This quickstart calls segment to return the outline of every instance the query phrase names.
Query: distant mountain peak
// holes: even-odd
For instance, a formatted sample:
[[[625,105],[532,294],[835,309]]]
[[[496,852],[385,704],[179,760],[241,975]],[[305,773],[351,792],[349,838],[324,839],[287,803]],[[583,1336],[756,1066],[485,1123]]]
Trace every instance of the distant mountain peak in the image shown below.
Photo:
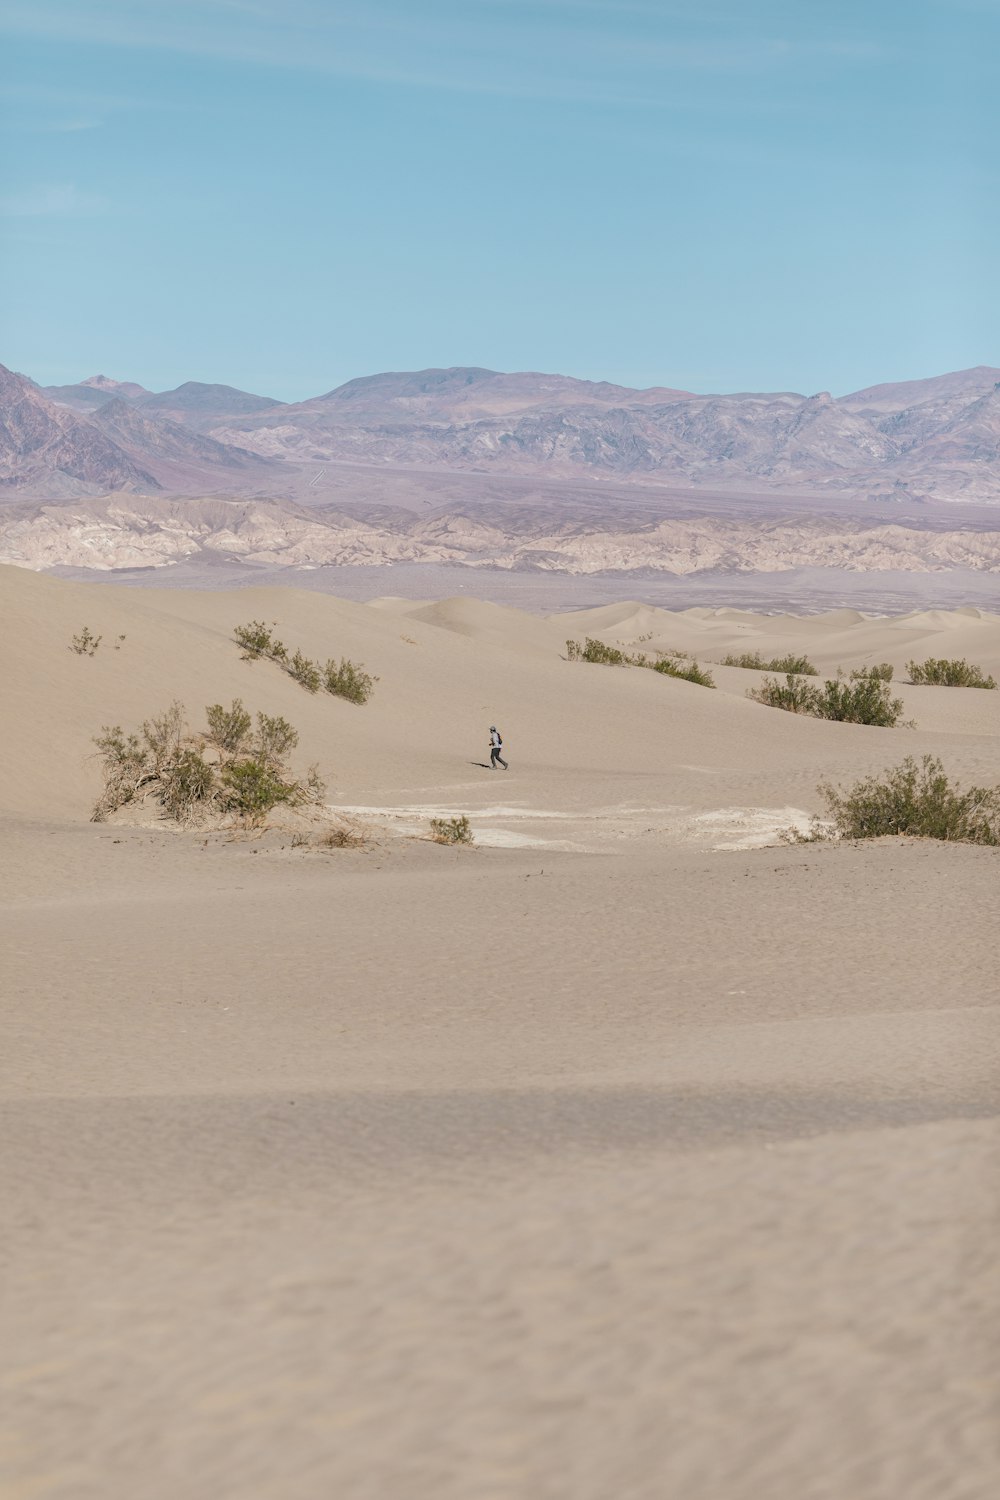
[[[120,382],[102,374],[98,374],[79,381],[80,385],[102,391],[113,392],[122,392],[142,394],[146,393],[145,388],[135,382]]]

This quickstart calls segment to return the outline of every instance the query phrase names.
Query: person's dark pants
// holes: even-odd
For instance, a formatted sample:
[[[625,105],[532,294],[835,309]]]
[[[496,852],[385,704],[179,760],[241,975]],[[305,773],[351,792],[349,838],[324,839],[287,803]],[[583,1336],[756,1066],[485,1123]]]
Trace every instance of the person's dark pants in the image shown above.
[[[500,752],[500,747],[493,747],[491,751],[491,767],[496,770],[498,761],[505,770],[509,767],[507,762],[502,759]]]

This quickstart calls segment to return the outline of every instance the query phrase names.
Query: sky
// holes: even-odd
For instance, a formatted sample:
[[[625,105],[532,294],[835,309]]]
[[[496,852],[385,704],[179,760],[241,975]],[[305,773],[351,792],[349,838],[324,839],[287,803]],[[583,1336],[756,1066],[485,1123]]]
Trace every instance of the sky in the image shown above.
[[[851,389],[1000,361],[1000,0],[6,0],[0,14],[0,210],[0,361],[48,385],[101,373],[165,390],[189,379],[223,382],[286,400],[307,399],[360,374],[469,364],[704,391]]]

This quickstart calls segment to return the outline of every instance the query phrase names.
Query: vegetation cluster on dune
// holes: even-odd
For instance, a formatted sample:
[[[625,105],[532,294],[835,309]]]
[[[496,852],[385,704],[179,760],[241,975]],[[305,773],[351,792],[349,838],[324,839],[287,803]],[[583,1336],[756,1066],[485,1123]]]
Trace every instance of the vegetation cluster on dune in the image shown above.
[[[855,669],[846,679],[842,671],[819,686],[788,672],[783,683],[775,678],[767,678],[757,687],[747,690],[747,697],[763,705],[827,720],[883,727],[894,727],[901,722],[904,700],[892,696],[889,687],[893,669],[889,664],[879,664],[871,667]]]
[[[974,786],[963,789],[950,781],[939,758],[926,755],[919,764],[908,755],[898,767],[888,768],[879,776],[868,776],[846,789],[824,782],[818,788],[827,805],[828,819],[815,819],[809,836],[791,835],[795,842],[834,838],[852,840],[896,836],[905,836],[995,846],[1000,845],[1000,787],[984,788]]]
[[[710,672],[700,667],[697,661],[687,659],[685,653],[660,651],[654,661],[644,653],[629,653],[617,647],[607,645],[598,639],[587,637],[583,643],[571,639],[566,641],[567,657],[570,661],[579,661],[610,666],[631,666],[645,668],[706,687],[714,688],[715,684]]]
[[[913,684],[969,687],[996,690],[998,685],[992,675],[986,675],[981,668],[962,659],[927,658],[923,663],[909,661],[906,668]]]
[[[330,694],[361,705],[370,699],[376,679],[359,665],[341,656],[339,663],[331,658],[323,665],[307,657],[298,648],[291,654],[284,643],[274,635],[271,628],[261,620],[234,627],[234,639],[241,646],[244,660],[268,659],[276,664],[309,692],[316,693],[322,689]]]
[[[784,656],[765,660],[759,651],[739,654],[728,654],[721,659],[720,665],[740,668],[807,675],[818,675],[818,670],[805,655],[788,654]]]
[[[326,790],[314,766],[301,779],[290,776],[286,759],[298,743],[298,732],[282,717],[257,713],[255,722],[238,698],[227,709],[221,703],[206,707],[207,730],[195,733],[188,727],[183,706],[175,700],[164,713],[143,722],[138,731],[126,734],[120,725],[105,726],[95,741],[103,762],[104,786],[92,813],[92,821],[105,821],[112,813],[132,803],[156,796],[166,816],[181,824],[203,822],[212,815],[234,815],[247,826],[256,826],[279,803],[295,806],[321,802]]]

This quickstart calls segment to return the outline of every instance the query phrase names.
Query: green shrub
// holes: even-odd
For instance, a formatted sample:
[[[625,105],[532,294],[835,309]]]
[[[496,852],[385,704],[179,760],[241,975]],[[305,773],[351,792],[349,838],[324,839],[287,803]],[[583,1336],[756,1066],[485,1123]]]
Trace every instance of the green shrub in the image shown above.
[[[69,649],[80,655],[87,655],[92,657],[96,652],[103,638],[102,636],[93,634],[86,624],[80,632],[72,637]]]
[[[655,662],[649,664],[654,671],[710,688],[715,688],[714,680],[710,672],[706,669],[702,669],[696,661],[691,661],[683,664],[666,656],[662,656]]]
[[[252,621],[245,625],[236,626],[233,633],[236,641],[243,649],[243,659],[253,660],[265,657],[276,660],[283,660],[287,653],[282,643],[274,638],[270,627],[262,621]]]
[[[224,806],[248,823],[257,825],[277,804],[292,801],[293,787],[285,782],[274,768],[255,758],[249,758],[228,764],[222,772]]]
[[[315,693],[319,691],[323,681],[321,670],[317,664],[305,656],[297,649],[293,655],[286,663],[286,670],[291,676],[311,693]]]
[[[969,687],[996,690],[997,686],[995,678],[984,674],[981,668],[962,659],[942,659],[928,658],[922,664],[912,660],[906,664],[912,683],[917,684]]]
[[[730,654],[722,658],[720,665],[750,669],[763,670],[803,675],[818,675],[818,670],[806,656],[788,655],[765,660],[759,652],[736,655]]]
[[[857,669],[850,674],[853,679],[866,675],[887,682],[892,682],[894,674],[894,669],[891,663],[878,663],[865,668]]]
[[[281,716],[269,716],[259,711],[257,715],[257,727],[253,743],[253,754],[261,763],[280,770],[284,766],[287,756],[298,744],[299,737],[297,731]]]
[[[746,691],[749,698],[766,706],[840,722],[848,722],[880,727],[895,727],[899,722],[904,707],[901,699],[891,697],[888,683],[880,677],[872,675],[867,669],[862,669],[847,680],[840,674],[820,687],[788,673],[784,683],[768,677],[758,687]]]
[[[373,693],[374,679],[359,665],[342,657],[339,665],[332,659],[327,662],[324,671],[323,684],[327,692],[357,704],[364,704]]]
[[[824,683],[820,696],[822,717],[833,721],[854,723],[878,727],[894,727],[899,723],[904,707],[902,699],[891,697],[888,681],[860,670],[851,674],[851,678],[845,681],[841,675]]]
[[[454,844],[472,844],[475,840],[469,820],[466,815],[450,819],[431,819],[430,823],[432,838],[439,843]]]
[[[249,738],[252,726],[252,715],[244,709],[242,700],[234,699],[228,711],[220,704],[209,705],[206,710],[209,737],[225,758],[238,756]]]
[[[764,705],[792,712],[822,717],[820,689],[788,672],[784,684],[773,678],[767,678],[757,687],[747,690],[747,697]]]
[[[819,787],[834,827],[825,831],[820,823],[814,824],[814,836],[856,839],[900,835],[1000,846],[1000,787],[989,789],[970,787],[964,790],[950,782],[939,759],[927,755],[918,766],[912,757],[906,757],[899,766],[862,780],[846,790],[824,782]]]
[[[621,666],[630,664],[630,658],[619,648],[609,646],[594,638],[586,638],[582,647],[576,642],[566,642],[570,659],[584,661],[589,663]],[[574,647],[576,651],[569,651],[570,646]]]

